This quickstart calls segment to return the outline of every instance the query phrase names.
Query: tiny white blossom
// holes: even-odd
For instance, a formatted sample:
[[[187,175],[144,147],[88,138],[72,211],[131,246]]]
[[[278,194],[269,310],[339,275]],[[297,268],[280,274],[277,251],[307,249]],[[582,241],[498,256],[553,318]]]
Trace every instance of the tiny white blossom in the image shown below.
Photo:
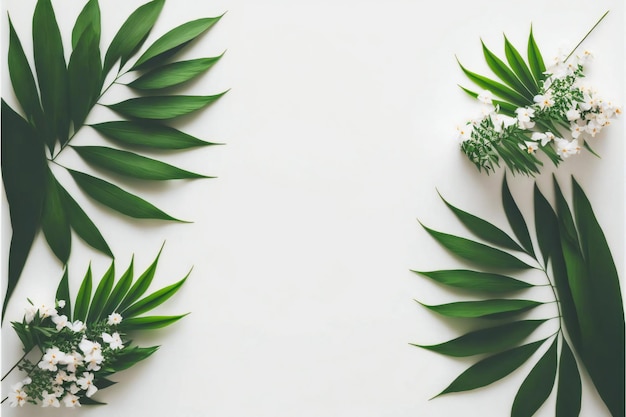
[[[525,147],[520,144],[520,147],[525,150],[530,154],[534,154],[535,152],[538,148],[537,143],[532,141],[525,141]]]
[[[76,407],[80,407],[81,405],[79,401],[79,397],[73,394],[69,393],[67,393],[63,399],[64,405],[67,407],[71,408]]]
[[[71,394],[75,394],[79,392],[80,390],[76,384],[71,384],[69,391]],[[78,379],[74,378],[74,382],[75,381]]]
[[[580,147],[577,140],[569,141],[565,139],[557,138],[556,142],[557,144],[558,153],[563,159],[567,158],[571,155],[579,154],[580,150]]]
[[[54,393],[50,394],[46,391],[43,391],[42,394],[43,399],[42,400],[42,407],[55,407],[57,408],[61,406],[57,397]]]
[[[473,130],[473,125],[470,123],[461,126],[457,126],[457,138],[462,141],[465,141],[471,139],[471,134]],[[109,320],[111,320],[111,316],[109,316]]]
[[[75,372],[77,367],[83,364],[83,359],[82,355],[74,351],[74,352],[65,355],[63,359],[62,364],[66,366],[67,371],[72,373]],[[68,379],[68,381],[75,380],[76,376],[72,374],[73,379]]]
[[[101,337],[105,343],[108,343],[110,348],[114,350],[124,348],[123,343],[120,336],[118,332],[114,332],[114,333],[110,335],[107,333],[102,333]]]
[[[85,372],[82,377],[77,380],[77,384],[81,389],[86,391],[86,397],[91,397],[95,392],[99,389],[93,384],[94,374],[92,373]]]
[[[118,313],[114,312],[108,316],[107,324],[111,326],[120,324],[122,320],[122,316]]]
[[[536,95],[533,99],[534,102],[538,104],[541,109],[549,108],[550,107],[554,105],[554,101],[550,92],[546,92],[545,94],[541,95]]]
[[[587,124],[585,128],[585,130],[591,137],[595,137],[595,136],[601,129],[601,125],[600,125],[594,120],[590,120]]]
[[[57,300],[57,302],[56,303],[59,308],[64,308],[66,304],[66,301],[64,300]]]
[[[31,323],[34,319],[35,316],[38,311],[38,308],[33,305],[28,305],[30,306],[25,307],[25,313],[24,318],[26,322],[27,323]]]
[[[15,384],[11,387],[11,391],[8,395],[9,401],[11,407],[16,407],[19,405],[21,408],[25,404],[28,397],[27,393],[21,388],[25,385],[21,382]]]
[[[528,108],[517,108],[515,112],[516,112],[518,122],[519,126],[523,129],[529,129],[534,127],[535,122],[531,120],[534,115],[534,109],[526,107]]]
[[[43,319],[48,317],[57,315],[57,311],[56,309],[45,304],[41,304],[38,309],[40,317]]]
[[[58,315],[52,317],[52,320],[56,325],[57,332],[68,326],[69,322],[68,321],[68,317],[64,315]]]
[[[577,121],[570,124],[570,131],[572,138],[577,139],[581,134],[585,132],[585,128],[586,124],[581,121]]]
[[[492,92],[488,90],[483,90],[477,97],[477,98],[481,103],[486,104],[492,104],[493,102],[493,94]]]
[[[65,354],[55,347],[51,348],[48,348],[43,356],[41,361],[37,364],[39,368],[51,371],[57,371],[57,365],[60,361],[63,362],[65,357]]]
[[[68,323],[67,327],[76,333],[85,331],[86,329],[86,325],[81,321],[79,320],[77,320],[71,323]]]
[[[571,122],[576,120],[580,118],[581,116],[580,112],[577,109],[573,108],[566,112],[566,116],[567,120]]]

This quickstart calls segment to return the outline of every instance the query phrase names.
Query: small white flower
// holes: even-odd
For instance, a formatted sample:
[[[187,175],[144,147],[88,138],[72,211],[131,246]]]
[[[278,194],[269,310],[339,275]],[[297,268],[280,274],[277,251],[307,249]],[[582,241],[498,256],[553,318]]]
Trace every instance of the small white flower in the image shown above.
[[[80,390],[76,384],[71,384],[69,391],[71,394],[75,394],[79,392]],[[74,381],[76,381],[76,378],[74,378]]]
[[[86,330],[86,326],[82,321],[78,320],[77,320],[72,323],[68,323],[67,327],[76,333],[85,331]]]
[[[114,332],[114,333],[110,335],[107,333],[102,333],[101,337],[105,343],[108,343],[110,348],[114,350],[124,348],[123,343],[120,336],[118,332]]]
[[[556,142],[557,144],[557,149],[558,153],[563,159],[567,158],[571,155],[579,154],[580,150],[580,147],[577,140],[568,141],[568,140],[557,138]]]
[[[11,407],[16,407],[19,405],[21,408],[25,404],[28,397],[27,393],[22,389],[24,384],[20,382],[15,384],[11,387],[11,391],[8,395],[9,401]]]
[[[95,392],[99,389],[93,384],[94,374],[92,373],[85,372],[82,377],[77,380],[77,384],[81,389],[86,391],[86,397],[91,397]]]
[[[594,120],[590,120],[587,124],[585,128],[585,132],[589,134],[591,137],[595,137],[595,136],[601,129],[601,125],[600,125]]]
[[[47,348],[42,360],[38,363],[38,367],[45,370],[53,371],[57,371],[57,364],[64,361],[65,354],[55,347],[51,348]]]
[[[40,317],[43,319],[48,317],[57,315],[57,311],[55,308],[48,306],[45,304],[41,304],[38,309]]]
[[[52,321],[56,324],[56,328],[58,332],[69,325],[67,316],[63,315],[58,316],[58,315],[52,317]]]
[[[33,320],[38,310],[38,308],[33,305],[28,305],[30,306],[25,307],[25,313],[24,318],[26,322],[27,323],[31,323]]]
[[[82,355],[74,351],[70,354],[66,354],[63,359],[62,364],[66,366],[67,371],[72,373],[75,372],[77,367],[83,364],[83,359]],[[74,381],[76,378],[74,374],[68,376],[74,379],[67,379],[67,381]]]
[[[534,115],[534,109],[530,108],[517,108],[515,112],[516,112],[518,123],[521,129],[529,129],[535,126],[535,122],[531,120]]]
[[[572,138],[577,139],[581,134],[585,132],[585,123],[581,121],[577,121],[570,124],[570,130]]]
[[[492,92],[488,90],[483,90],[477,97],[478,100],[484,104],[492,104],[493,102],[493,94]]]
[[[64,308],[66,304],[66,301],[64,300],[57,300],[57,303],[56,303],[59,308]]]
[[[534,102],[538,104],[541,109],[549,108],[550,107],[554,105],[554,101],[550,92],[546,92],[545,94],[541,95],[536,95],[533,99]]]
[[[473,124],[469,123],[461,126],[457,126],[457,134],[458,132],[457,138],[462,141],[465,141],[471,139],[471,135],[473,130]],[[109,321],[111,320],[111,316],[109,316]]]
[[[501,132],[503,128],[508,127],[517,123],[517,119],[509,116],[493,112],[490,116],[496,132]]]
[[[42,394],[43,399],[42,400],[42,407],[56,407],[56,408],[60,407],[60,404],[58,399],[54,393],[50,394],[46,391],[43,391]]]
[[[540,133],[542,132],[534,132],[531,137],[531,140],[538,142],[540,142],[542,147],[544,146],[551,141],[554,140],[554,135],[550,132]]]
[[[70,393],[67,393],[63,399],[64,405],[67,407],[71,408],[76,407],[80,407],[81,405],[79,401],[79,397]]]
[[[111,326],[114,325],[118,325],[120,324],[122,320],[122,316],[118,313],[114,312],[108,316],[107,324]]]
[[[573,108],[566,112],[566,116],[567,120],[571,122],[576,120],[580,118],[581,116],[580,112],[577,109]]]
[[[520,144],[520,147],[525,150],[530,154],[534,154],[537,149],[538,149],[537,142],[529,141],[525,141],[525,147]]]

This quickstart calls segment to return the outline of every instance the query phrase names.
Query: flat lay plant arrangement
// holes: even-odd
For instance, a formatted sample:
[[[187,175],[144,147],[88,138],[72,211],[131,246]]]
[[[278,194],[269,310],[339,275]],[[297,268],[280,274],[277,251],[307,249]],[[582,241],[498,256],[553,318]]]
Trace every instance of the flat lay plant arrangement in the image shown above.
[[[555,417],[574,417],[580,415],[583,388],[581,374],[586,373],[612,417],[625,416],[625,336],[624,309],[617,269],[603,230],[579,182],[572,176],[572,196],[568,199],[562,192],[557,176],[553,174],[553,202],[549,200],[535,182],[533,200],[534,213],[522,213],[509,188],[505,173],[500,200],[508,223],[505,228],[461,209],[442,197],[444,203],[465,227],[471,237],[452,235],[421,224],[427,233],[447,250],[472,266],[430,271],[414,271],[440,285],[456,289],[463,299],[434,306],[419,300],[424,307],[440,315],[476,323],[475,330],[435,345],[414,345],[447,356],[476,358],[474,363],[435,396],[481,388],[505,378],[530,360],[534,363],[512,400],[511,417],[529,417],[534,415],[555,390],[556,398]],[[621,107],[600,97],[594,89],[583,84],[583,65],[587,63],[590,52],[576,53],[579,44],[568,54],[559,56],[547,68],[531,30],[525,60],[505,37],[506,63],[493,54],[483,43],[483,52],[488,65],[501,82],[477,74],[461,67],[470,80],[486,90],[479,94],[462,86],[467,93],[483,102],[486,107],[481,116],[458,128],[462,150],[481,172],[492,174],[502,160],[513,178],[517,174],[531,176],[540,175],[542,163],[537,154],[541,152],[557,166],[566,158],[586,148],[593,152],[589,143],[621,113]],[[546,277],[544,285],[552,288],[553,300],[546,302],[523,295],[534,286],[521,276],[532,270]],[[523,318],[527,312],[550,302],[556,304],[556,315],[538,319]],[[549,321],[558,321],[558,330],[548,337],[532,336]]]
[[[222,56],[204,57],[188,60],[176,60],[176,54],[193,46],[193,42],[218,22],[220,17],[199,18],[172,28],[144,48],[166,0],[153,0],[142,5],[129,15],[106,48],[101,48],[100,3],[96,0],[88,0],[72,27],[71,45],[64,45],[51,0],[38,0],[33,13],[32,24],[33,53],[32,60],[25,53],[20,40],[23,36],[8,17],[9,29],[8,68],[11,82],[19,107],[13,108],[2,100],[2,175],[10,213],[12,231],[7,284],[2,316],[21,275],[33,241],[41,230],[54,255],[64,264],[69,261],[73,232],[90,246],[111,257],[113,253],[100,229],[62,183],[55,171],[65,170],[85,195],[108,208],[133,218],[181,221],[142,198],[125,190],[124,186],[103,178],[99,172],[87,173],[59,164],[58,157],[69,149],[95,169],[124,177],[148,182],[169,180],[207,178],[208,176],[183,169],[142,154],[151,151],[187,150],[212,144],[170,126],[168,121],[195,112],[218,100],[224,93],[205,95],[179,94],[180,88],[188,82],[204,75]],[[108,140],[97,146],[77,146],[73,140],[85,128]],[[95,105],[105,106],[120,116],[114,120],[93,123],[88,117]],[[117,103],[108,103],[106,93],[113,88],[124,88],[137,96]],[[120,78],[133,76],[134,80],[122,86]],[[72,51],[66,63],[65,51]]]

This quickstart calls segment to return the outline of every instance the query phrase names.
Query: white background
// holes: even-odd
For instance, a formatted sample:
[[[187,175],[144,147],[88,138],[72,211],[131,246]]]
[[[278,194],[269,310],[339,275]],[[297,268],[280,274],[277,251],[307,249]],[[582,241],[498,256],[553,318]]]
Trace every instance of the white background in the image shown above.
[[[166,241],[153,290],[174,282],[194,268],[183,289],[157,311],[162,314],[192,313],[172,327],[135,340],[143,345],[162,344],[155,356],[113,378],[120,383],[97,394],[108,406],[75,411],[95,417],[107,415],[257,417],[390,417],[507,416],[517,389],[539,355],[500,383],[472,392],[428,400],[448,385],[474,359],[454,359],[411,347],[410,343],[434,344],[455,337],[468,328],[466,321],[443,320],[416,304],[414,299],[433,304],[455,300],[455,295],[410,272],[414,269],[447,269],[463,265],[429,238],[416,219],[445,232],[466,233],[437,197],[437,189],[452,203],[507,228],[499,199],[503,170],[489,177],[478,173],[459,151],[454,126],[477,114],[478,106],[456,84],[470,85],[456,64],[455,55],[470,69],[486,74],[479,39],[503,57],[503,32],[523,52],[532,22],[536,39],[547,58],[556,54],[560,46],[573,47],[606,10],[612,11],[584,45],[596,54],[587,70],[590,82],[608,99],[624,104],[624,9],[622,1],[529,1],[512,3],[447,1],[424,3],[413,0],[296,2],[284,0],[217,0],[209,2],[168,0],[146,46],[170,29],[189,20],[227,13],[220,22],[181,56],[189,58],[227,54],[206,76],[183,91],[192,94],[213,94],[232,89],[213,106],[180,122],[179,127],[190,134],[227,145],[168,155],[166,161],[219,178],[146,186],[134,183],[125,186],[176,217],[194,221],[190,225],[130,220],[97,206],[81,193],[64,171],[55,171],[100,227],[115,253],[118,278],[134,254],[137,274],[145,269]],[[565,162],[556,174],[567,196],[573,172],[592,202],[615,256],[621,277],[624,273],[624,123],[621,119],[592,142],[601,159],[586,153]],[[27,298],[50,301],[63,270],[39,235],[9,307],[2,331],[2,366],[5,371],[20,357],[20,343],[7,321],[21,319]],[[2,57],[7,52],[7,9],[28,54],[32,53],[30,23],[35,1],[2,1]],[[104,273],[110,261],[75,239],[69,266],[73,294],[90,261],[96,278]],[[135,0],[101,2],[103,25],[102,45],[105,49],[124,19],[143,2]],[[53,1],[66,45],[83,1]],[[516,176],[509,183],[530,224],[532,179]],[[609,415],[585,376],[582,416]],[[2,277],[6,276],[10,224],[5,197],[2,201]],[[6,403],[1,408],[3,416],[68,415],[67,410],[10,409]],[[75,139],[76,144],[104,143],[92,130],[84,129]],[[101,102],[113,103],[129,96],[128,91],[117,85]],[[88,117],[90,122],[113,120],[117,117],[100,106]],[[15,104],[3,59],[2,98]],[[61,161],[68,166],[89,170],[69,149]],[[547,165],[539,185],[550,196],[551,167]],[[554,394],[536,415],[554,416]],[[536,310],[531,316],[552,317],[554,305]],[[4,392],[22,377],[13,373],[2,386]],[[545,288],[532,296],[549,302],[551,293]],[[556,330],[550,324],[537,333],[547,335]],[[541,276],[528,275],[529,280],[543,284]]]

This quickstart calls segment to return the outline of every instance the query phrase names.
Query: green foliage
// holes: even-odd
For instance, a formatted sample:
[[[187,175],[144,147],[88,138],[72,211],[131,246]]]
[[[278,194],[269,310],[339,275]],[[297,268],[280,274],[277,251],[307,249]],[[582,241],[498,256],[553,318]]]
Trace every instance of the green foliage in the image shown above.
[[[149,1],[135,10],[119,28],[107,49],[101,49],[101,14],[98,0],[87,0],[72,29],[71,45],[63,45],[57,18],[51,0],[38,0],[34,9],[32,32],[34,70],[30,65],[15,28],[9,18],[9,36],[8,67],[13,89],[20,108],[16,111],[2,101],[2,174],[10,212],[13,235],[10,248],[8,283],[2,314],[20,277],[33,241],[41,229],[52,251],[62,264],[66,264],[70,256],[73,232],[88,245],[109,256],[114,256],[101,232],[76,200],[59,181],[52,166],[59,154],[70,148],[94,169],[103,169],[124,178],[152,181],[201,179],[209,176],[189,171],[143,155],[140,149],[189,149],[212,144],[168,126],[165,121],[202,109],[219,99],[224,93],[209,95],[177,95],[178,87],[205,74],[222,57],[204,57],[183,61],[175,61],[176,54],[199,38],[218,22],[221,17],[201,18],[177,26],[146,47],[133,64],[127,65],[142,49],[164,6],[165,0]],[[130,217],[171,221],[179,221],[140,197],[125,190],[123,184],[114,184],[99,176],[64,167],[84,193],[96,202]],[[116,143],[120,148],[104,146],[69,146],[73,138],[85,124]],[[103,103],[104,94],[125,74],[138,74],[126,87],[138,96],[119,103]],[[120,115],[122,119],[89,124],[85,123],[96,103],[108,106]],[[160,96],[144,94],[160,90]]]
[[[550,395],[556,383],[556,416],[579,416],[582,391],[579,367],[586,370],[599,394],[613,416],[624,416],[624,326],[623,304],[617,270],[602,229],[581,186],[572,178],[572,210],[555,178],[555,209],[535,185],[533,194],[535,235],[541,257],[537,256],[528,226],[504,178],[502,185],[502,205],[515,240],[501,228],[457,208],[444,200],[445,204],[477,240],[446,234],[423,226],[426,231],[451,253],[478,266],[477,270],[452,269],[417,273],[441,285],[464,290],[474,296],[472,300],[464,300],[438,305],[422,305],[444,316],[485,323],[484,318],[500,318],[498,324],[477,329],[451,340],[432,345],[414,344],[419,347],[445,355],[458,357],[486,354],[439,394],[471,390],[485,386],[509,375],[532,357],[546,341],[553,339],[550,345],[541,355],[519,389],[512,404],[511,417],[533,416]],[[560,325],[556,333],[547,338],[522,345],[542,323],[556,318],[521,320],[516,317],[544,302],[514,298],[492,298],[494,294],[523,291],[534,286],[524,280],[503,274],[502,270],[517,271],[519,266],[511,252],[519,252],[537,264],[534,268],[544,273],[557,298]],[[487,241],[492,247],[479,241]]]

